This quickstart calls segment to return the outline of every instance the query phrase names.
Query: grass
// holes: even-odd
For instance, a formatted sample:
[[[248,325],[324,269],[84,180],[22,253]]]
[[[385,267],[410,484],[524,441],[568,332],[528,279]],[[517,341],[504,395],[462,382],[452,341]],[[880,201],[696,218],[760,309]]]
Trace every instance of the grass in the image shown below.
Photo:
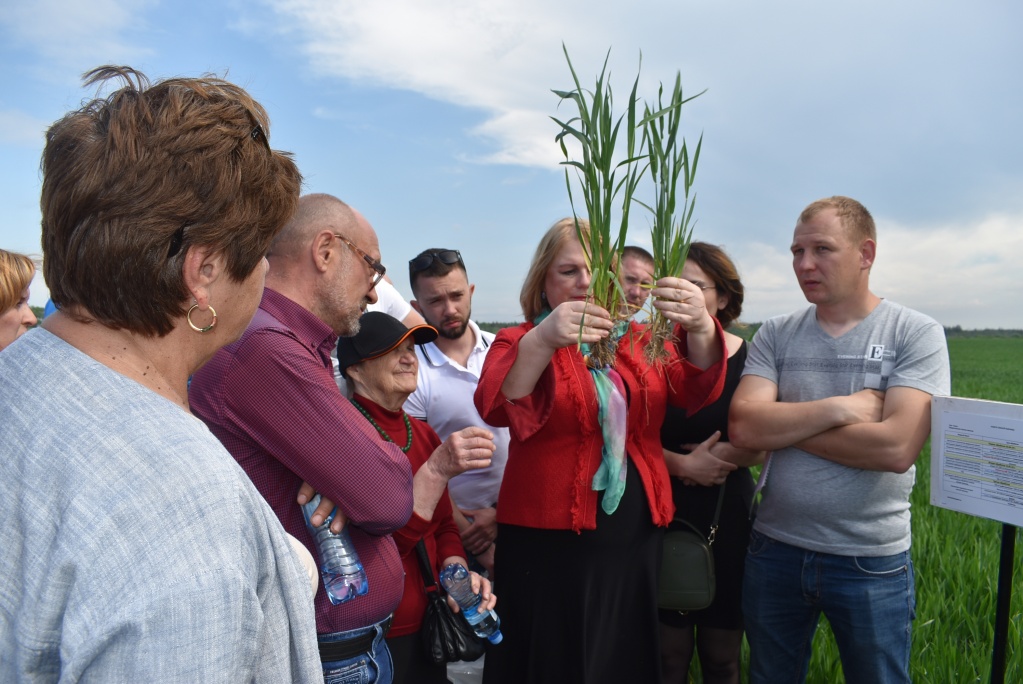
[[[917,617],[914,624],[911,675],[914,682],[937,684],[990,681],[1002,524],[930,505],[930,452],[928,444],[917,463],[917,483],[912,495],[913,558],[916,569]],[[1023,338],[950,338],[949,342],[953,396],[1023,403]],[[1005,671],[1005,682],[1023,681],[1023,651],[1019,647],[1023,635],[1023,575],[1019,570],[1023,556],[1023,545],[1017,532],[1014,585],[1010,614]],[[843,681],[837,647],[824,618],[816,635],[807,681],[813,684],[835,684]],[[744,645],[742,666],[745,674],[748,653]]]
[[[998,522],[930,506],[930,463],[929,446],[918,463],[917,485],[912,495],[914,555],[917,572],[918,616],[915,624],[911,670],[915,682],[987,682],[990,678],[1002,524]],[[952,338],[949,343],[952,372],[952,395],[957,396],[1023,404],[1023,338]],[[1017,569],[1011,606],[1005,672],[1008,683],[1023,680],[1023,654],[1017,647],[1020,643],[1023,618],[1023,596],[1019,590],[1022,578]],[[1014,566],[1019,567],[1023,549],[1018,532]]]

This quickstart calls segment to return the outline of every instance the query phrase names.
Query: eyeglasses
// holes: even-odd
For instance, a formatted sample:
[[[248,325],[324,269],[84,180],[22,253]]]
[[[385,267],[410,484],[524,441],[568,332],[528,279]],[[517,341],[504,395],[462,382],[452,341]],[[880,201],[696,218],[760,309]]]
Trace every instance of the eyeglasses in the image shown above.
[[[705,290],[716,289],[716,286],[712,284],[710,285],[705,284],[701,281],[697,280],[689,281],[701,290]]]
[[[427,269],[436,261],[449,265],[459,264],[464,271],[465,268],[464,263],[458,250],[441,250],[436,252],[428,252],[420,255],[414,258],[409,261],[409,271],[411,275]]]
[[[334,236],[343,242],[364,260],[371,268],[375,272],[372,281],[372,286],[376,286],[386,273],[386,268],[379,262],[366,253],[348,239],[342,235],[334,233]]]
[[[250,137],[254,140],[262,140],[263,145],[265,146],[267,150],[272,152],[270,146],[267,135],[261,125],[257,124],[250,132]]]

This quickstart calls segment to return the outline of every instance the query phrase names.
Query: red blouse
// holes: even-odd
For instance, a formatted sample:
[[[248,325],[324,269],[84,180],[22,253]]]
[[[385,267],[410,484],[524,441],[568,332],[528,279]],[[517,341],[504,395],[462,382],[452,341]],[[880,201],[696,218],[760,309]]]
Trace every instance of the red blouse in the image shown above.
[[[517,356],[519,340],[535,325],[528,323],[500,330],[490,347],[475,396],[475,405],[487,424],[510,428],[511,444],[500,493],[497,517],[499,522],[543,529],[595,529],[599,494],[592,489],[592,480],[600,464],[603,438],[597,419],[598,404],[594,383],[579,351],[573,346],[558,349],[529,396],[509,401],[500,390]],[[647,328],[633,323],[619,342],[615,367],[626,388],[628,405],[626,445],[629,467],[635,467],[641,479],[655,524],[666,526],[674,514],[671,486],[660,443],[660,430],[668,401],[692,413],[719,398],[727,369],[727,350],[717,321],[721,360],[705,371],[678,357],[685,352],[683,341],[662,368],[651,367],[644,357]]]
[[[439,572],[438,563],[451,556],[466,557],[457,526],[454,520],[448,492],[446,488],[430,521],[413,512],[406,526],[393,533],[404,570],[404,592],[400,603],[394,613],[393,620],[388,636],[396,637],[414,633],[419,630],[428,603],[415,547],[419,539],[423,538],[436,577]],[[423,466],[441,442],[431,427],[423,421],[410,417],[413,447],[406,453],[414,474]],[[405,447],[407,432],[401,412],[390,411],[357,394],[355,398],[399,447]]]

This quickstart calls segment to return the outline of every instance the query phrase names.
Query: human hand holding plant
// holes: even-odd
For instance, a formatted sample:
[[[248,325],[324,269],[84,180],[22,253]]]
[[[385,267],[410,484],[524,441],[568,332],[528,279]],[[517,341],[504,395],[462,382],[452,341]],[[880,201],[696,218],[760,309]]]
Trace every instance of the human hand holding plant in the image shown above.
[[[614,323],[608,311],[602,307],[584,301],[570,300],[557,305],[546,318],[535,329],[542,343],[553,350],[581,343],[593,344],[609,335]]]
[[[654,298],[653,305],[668,322],[680,324],[689,334],[698,334],[713,333],[715,329],[713,318],[707,309],[702,290],[692,283],[684,279],[675,277],[665,277],[658,280],[651,292]]]

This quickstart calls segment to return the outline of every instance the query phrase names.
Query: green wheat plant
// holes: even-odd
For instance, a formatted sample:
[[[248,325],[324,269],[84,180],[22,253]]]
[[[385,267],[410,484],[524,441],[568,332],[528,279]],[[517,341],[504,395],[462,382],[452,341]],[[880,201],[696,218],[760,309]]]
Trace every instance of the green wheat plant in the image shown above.
[[[624,320],[629,318],[623,292],[616,275],[618,261],[625,244],[633,195],[647,167],[646,155],[642,151],[642,140],[637,140],[638,74],[631,91],[625,111],[616,117],[614,110],[614,98],[607,71],[609,50],[592,92],[583,87],[571,61],[567,48],[562,44],[574,85],[572,90],[552,90],[562,101],[571,100],[576,106],[576,115],[566,120],[550,117],[562,128],[555,138],[564,154],[565,178],[578,236],[592,274],[589,296],[592,302],[608,310],[613,316]],[[613,364],[617,343],[606,337],[602,342],[592,345],[589,362],[597,368]],[[573,192],[572,171],[579,183],[590,229],[588,237],[580,229],[580,217]],[[573,138],[581,149],[581,159],[573,158],[566,143]],[[624,158],[620,157],[617,147],[624,145]],[[614,216],[617,208],[621,216],[616,223]]]
[[[680,277],[686,260],[693,235],[693,213],[695,206],[695,193],[691,194],[702,144],[702,134],[691,157],[686,141],[680,134],[683,105],[700,96],[704,91],[684,99],[680,72],[677,72],[674,86],[669,101],[665,105],[663,84],[659,87],[656,111],[646,104],[644,117],[640,124],[643,128],[645,146],[648,152],[649,169],[654,188],[653,206],[640,202],[652,215],[651,234],[655,281],[667,276]],[[659,310],[654,309],[651,317],[649,342],[646,348],[647,359],[652,363],[664,363],[669,355],[665,346],[673,337],[673,325]]]

